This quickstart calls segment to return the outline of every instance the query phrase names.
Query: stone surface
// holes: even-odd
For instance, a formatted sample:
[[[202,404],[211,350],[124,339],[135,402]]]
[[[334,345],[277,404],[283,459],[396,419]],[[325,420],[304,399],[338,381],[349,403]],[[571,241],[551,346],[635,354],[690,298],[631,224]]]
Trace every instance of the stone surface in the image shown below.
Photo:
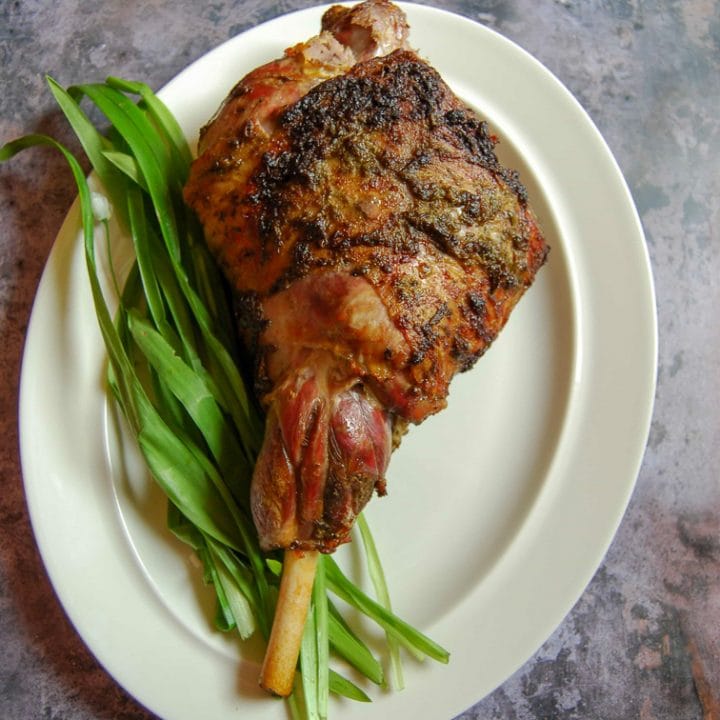
[[[432,3],[493,27],[528,50],[558,76],[588,111],[612,149],[634,195],[646,233],[655,277],[660,335],[657,398],[649,442],[635,492],[615,540],[592,582],[561,626],[514,676],[459,717],[463,720],[591,720],[706,720],[720,718],[720,321],[720,5],[713,0],[447,0]],[[0,356],[0,426],[4,439],[0,460],[0,716],[5,720],[98,720],[152,718],[103,671],[70,626],[50,587],[32,537],[22,489],[16,417],[21,354],[34,293],[55,235],[74,194],[69,175],[56,155],[37,150],[0,169],[0,324],[3,340]],[[144,2],[0,1],[0,142],[27,132],[47,132],[75,147],[43,83],[47,72],[64,84],[115,74],[140,78],[157,88],[211,47],[264,20],[311,4],[300,0],[219,2],[203,5],[186,0]]]

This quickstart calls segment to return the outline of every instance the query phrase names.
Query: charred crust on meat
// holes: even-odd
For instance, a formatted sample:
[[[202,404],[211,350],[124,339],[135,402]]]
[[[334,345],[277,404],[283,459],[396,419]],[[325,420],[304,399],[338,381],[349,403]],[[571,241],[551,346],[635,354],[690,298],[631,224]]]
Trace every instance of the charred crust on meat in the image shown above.
[[[418,338],[414,345],[413,349],[408,360],[408,365],[412,366],[417,365],[423,362],[430,351],[434,349],[440,338],[440,334],[438,327],[444,319],[449,317],[453,314],[447,303],[442,302],[431,317],[419,326],[418,331]]]
[[[485,312],[486,304],[484,296],[479,292],[470,290],[467,294],[466,299],[467,307],[475,316],[482,317]]]
[[[312,248],[330,250],[330,256],[340,257],[352,247],[386,247],[396,251],[416,253],[421,243],[428,239],[444,252],[466,263],[485,265],[493,287],[515,285],[516,261],[524,249],[516,236],[506,239],[517,251],[512,258],[498,246],[482,229],[503,209],[503,185],[510,190],[520,204],[526,203],[527,196],[515,173],[502,167],[494,153],[495,139],[488,133],[487,124],[457,102],[437,73],[410,51],[401,51],[359,64],[351,72],[320,84],[280,114],[279,123],[288,143],[277,151],[265,152],[253,179],[254,190],[250,199],[258,211],[257,226],[265,259],[281,249],[285,230],[290,225],[301,231],[304,239],[291,256],[293,267],[286,272],[287,278],[301,277],[312,269]],[[417,200],[409,210],[385,217],[381,225],[363,233],[352,229],[332,201],[315,208],[307,219],[300,217],[294,199],[303,188],[328,192],[327,162],[337,162],[373,187],[381,177]],[[485,169],[497,182],[476,191],[455,187],[451,180],[430,171],[430,179],[422,173],[448,153],[460,154]],[[403,146],[404,127],[418,123],[429,143],[407,159],[394,148]],[[397,143],[372,141],[374,131],[392,139],[393,133],[399,133]]]
[[[488,302],[491,297],[489,292],[486,296],[478,290],[471,290],[465,295],[464,302],[459,309],[469,326],[483,342],[482,345],[489,345],[494,338],[494,334],[488,331]]]
[[[453,338],[450,351],[452,356],[457,363],[459,372],[465,372],[472,368],[482,353],[473,350],[473,345],[465,338],[461,336],[457,336]]]
[[[527,204],[527,192],[516,171],[506,168],[500,164],[495,153],[494,148],[497,143],[497,139],[489,134],[487,122],[478,118],[475,114],[465,109],[455,108],[445,114],[446,123],[456,137],[471,154],[484,166],[501,177],[523,205]]]

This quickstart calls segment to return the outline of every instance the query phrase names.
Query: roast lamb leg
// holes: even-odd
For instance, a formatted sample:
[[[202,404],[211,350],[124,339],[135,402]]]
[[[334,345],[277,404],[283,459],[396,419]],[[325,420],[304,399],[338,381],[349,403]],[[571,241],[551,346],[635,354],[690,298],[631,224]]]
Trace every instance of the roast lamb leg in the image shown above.
[[[235,292],[240,331],[255,362],[255,390],[267,414],[265,437],[252,480],[251,505],[263,549],[285,548],[285,563],[276,618],[260,684],[279,695],[290,692],[317,554],[328,553],[347,540],[355,519],[375,491],[384,495],[387,464],[405,429],[445,407],[450,381],[456,373],[469,369],[493,341],[546,258],[547,248],[517,174],[499,165],[486,124],[451,92],[438,73],[406,46],[407,26],[402,10],[384,0],[369,0],[352,8],[333,7],[324,14],[321,34],[241,79],[202,134],[184,197],[203,225],[207,241]]]

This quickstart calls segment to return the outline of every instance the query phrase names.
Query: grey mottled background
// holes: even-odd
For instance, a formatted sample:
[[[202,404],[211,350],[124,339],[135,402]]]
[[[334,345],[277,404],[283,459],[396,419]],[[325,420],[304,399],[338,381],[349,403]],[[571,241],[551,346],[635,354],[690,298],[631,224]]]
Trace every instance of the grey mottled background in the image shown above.
[[[635,493],[618,534],[601,568],[566,621],[514,677],[461,716],[462,720],[590,720],[718,720],[720,712],[720,246],[720,3],[712,0],[439,0],[432,3],[489,25],[527,49],[555,73],[583,104],[609,143],[631,187],[646,231],[656,283],[660,336],[657,400],[649,443]],[[104,673],[73,631],[53,595],[32,539],[22,491],[16,421],[17,390],[24,335],[37,282],[59,225],[75,194],[68,175],[57,156],[37,150],[0,169],[0,324],[2,332],[0,399],[2,443],[0,468],[0,717],[4,720],[122,720],[151,717]],[[298,0],[195,3],[191,0],[61,1],[0,1],[0,142],[29,131],[48,132],[74,146],[44,86],[45,72],[66,84],[112,74],[141,78],[159,88],[187,64],[232,35],[279,14],[313,4]]]

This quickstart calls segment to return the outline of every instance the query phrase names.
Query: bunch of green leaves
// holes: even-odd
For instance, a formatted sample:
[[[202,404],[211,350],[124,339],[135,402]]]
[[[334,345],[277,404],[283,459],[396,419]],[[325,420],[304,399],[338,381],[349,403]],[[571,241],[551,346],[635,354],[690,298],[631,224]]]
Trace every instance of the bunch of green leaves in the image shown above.
[[[121,283],[112,270],[109,291],[96,256],[96,239],[105,242],[111,266],[114,243],[107,214],[97,211],[98,202],[77,159],[62,145],[46,135],[28,135],[0,147],[0,163],[26,148],[44,144],[63,153],[77,185],[89,282],[100,330],[108,353],[108,385],[144,457],[150,474],[168,496],[168,529],[193,548],[217,597],[216,627],[224,631],[236,630],[244,640],[257,631],[269,637],[282,567],[281,556],[261,552],[249,508],[249,484],[263,434],[263,418],[248,391],[241,370],[244,361],[233,328],[227,288],[203,240],[198,224],[183,203],[182,190],[193,158],[176,119],[146,84],[109,77],[105,83],[78,85],[65,89],[49,78],[51,91],[77,136],[110,205],[121,233],[131,239],[135,262]],[[395,687],[402,687],[399,647],[404,646],[413,654],[447,662],[449,653],[392,613],[382,567],[367,522],[361,516],[359,524],[369,572],[380,602],[369,597],[345,575],[330,555],[320,559],[300,656],[298,682],[289,702],[294,718],[326,718],[329,692],[364,701],[370,700],[362,688],[329,667],[331,655],[339,657],[374,684],[386,685],[382,665],[343,617],[333,596],[376,622],[386,633]],[[85,100],[102,113],[110,128],[102,134],[81,106]]]

